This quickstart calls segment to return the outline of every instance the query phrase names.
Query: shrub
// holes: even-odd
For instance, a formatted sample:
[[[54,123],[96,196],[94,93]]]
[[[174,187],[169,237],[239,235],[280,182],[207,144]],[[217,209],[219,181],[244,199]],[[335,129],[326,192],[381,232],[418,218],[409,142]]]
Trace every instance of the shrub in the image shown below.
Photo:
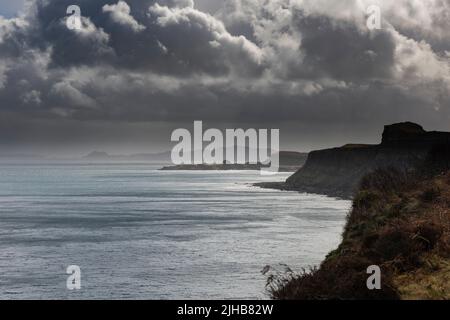
[[[441,238],[444,232],[442,227],[435,224],[426,222],[427,223],[423,223],[416,227],[415,231],[415,235],[413,237],[414,240],[419,242],[423,246],[421,246],[424,250],[428,251],[433,249]]]
[[[426,189],[420,196],[420,200],[421,200],[426,203],[429,203],[435,200],[440,196],[441,192],[439,188],[435,186],[434,186]]]
[[[420,266],[419,252],[417,243],[413,239],[413,234],[397,226],[395,227],[388,227],[381,231],[377,240],[374,242],[373,247],[374,252],[384,261],[395,261],[397,268],[402,269],[402,270]]]
[[[407,189],[411,187],[416,181],[415,175],[407,170],[401,170],[396,168],[390,167],[392,168],[383,168],[377,169],[363,177],[360,183],[360,190],[364,191],[364,190],[368,191],[377,192],[376,191],[386,195],[387,194],[398,193]]]
[[[425,223],[415,226],[410,222],[404,221],[395,226],[389,226],[381,230],[376,240],[373,241],[373,251],[384,261],[393,261],[397,269],[404,271],[414,269],[420,267],[422,263],[421,257],[423,253],[432,250],[441,237],[443,232],[442,228],[432,223]]]
[[[358,193],[355,197],[353,203],[353,208],[357,210],[367,210],[371,209],[374,205],[378,205],[377,204],[380,199],[380,195],[377,193],[366,190]]]
[[[368,277],[367,268],[374,263],[366,258],[355,256],[345,256],[329,260],[322,265],[320,269],[314,268],[309,271],[303,270],[299,275],[291,274],[287,277],[281,279],[277,279],[275,285],[269,284],[269,291],[273,299],[317,300],[329,299],[334,300],[340,299],[349,300],[372,299],[399,299],[398,295],[391,284],[390,276],[388,272],[383,272],[382,290],[368,290],[366,283]]]

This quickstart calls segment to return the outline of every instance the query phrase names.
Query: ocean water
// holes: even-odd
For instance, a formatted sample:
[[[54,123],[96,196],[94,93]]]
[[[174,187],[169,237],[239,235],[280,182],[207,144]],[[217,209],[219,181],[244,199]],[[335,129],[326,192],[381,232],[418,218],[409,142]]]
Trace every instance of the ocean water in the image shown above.
[[[245,171],[213,172],[164,172],[151,165],[133,164],[65,165],[0,165],[0,299],[267,299],[265,291],[266,278],[260,273],[265,265],[287,264],[294,270],[319,264],[328,252],[338,245],[350,202],[321,196],[261,189],[249,185],[254,182],[283,180],[290,174],[281,174],[274,177],[261,177],[258,172]],[[66,287],[66,267],[77,264],[81,269],[81,290],[70,291]]]

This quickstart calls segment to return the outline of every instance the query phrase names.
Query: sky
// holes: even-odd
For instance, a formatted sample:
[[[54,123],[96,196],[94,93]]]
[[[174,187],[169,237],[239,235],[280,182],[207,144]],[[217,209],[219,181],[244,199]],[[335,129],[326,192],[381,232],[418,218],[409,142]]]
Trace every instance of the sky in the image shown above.
[[[2,0],[2,2],[0,8],[0,15],[1,15],[8,18],[16,16],[19,12],[19,11],[23,9],[25,1],[26,0]]]
[[[202,120],[205,128],[279,128],[282,149],[306,151],[352,143],[378,143],[384,125],[404,121],[415,121],[429,130],[450,130],[450,0],[92,0],[29,0],[26,6],[21,1],[1,0],[0,8],[0,153],[76,154],[99,150],[115,153],[150,152],[170,149],[170,133],[177,128],[192,128],[193,120]],[[77,5],[81,8],[82,30],[70,30],[66,24],[68,5]],[[367,8],[374,3],[381,8],[381,28],[373,31],[367,27]]]

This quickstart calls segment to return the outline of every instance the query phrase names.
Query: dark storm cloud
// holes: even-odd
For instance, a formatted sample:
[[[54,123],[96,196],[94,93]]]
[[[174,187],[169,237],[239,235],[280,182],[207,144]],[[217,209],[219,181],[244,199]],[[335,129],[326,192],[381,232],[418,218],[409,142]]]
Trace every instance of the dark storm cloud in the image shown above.
[[[198,120],[233,123],[272,123],[282,128],[285,123],[295,121],[324,127],[328,124],[364,122],[371,126],[402,120],[414,120],[441,127],[449,120],[450,90],[450,58],[448,28],[449,1],[376,1],[383,9],[383,29],[371,31],[367,29],[365,8],[371,1],[281,0],[229,0],[208,5],[210,13],[203,12],[189,0],[36,0],[24,15],[13,19],[0,18],[0,113],[3,119],[8,118],[8,137],[14,135],[14,124],[23,121],[104,121],[114,128],[114,123],[151,121],[184,122]],[[65,23],[67,6],[75,4],[81,6],[83,27],[80,31],[69,30]]]
[[[85,65],[112,65],[116,67],[152,71],[166,74],[187,75],[198,72],[215,75],[227,74],[233,66],[242,61],[241,66],[236,70],[252,72],[258,72],[258,62],[252,51],[251,44],[245,38],[231,37],[220,22],[208,15],[193,9],[190,1],[175,0],[165,1],[122,1],[88,0],[76,2],[82,9],[84,32],[74,32],[67,28],[63,20],[66,8],[75,1],[69,0],[47,2],[38,1],[36,8],[37,19],[34,25],[34,33],[39,34],[38,39],[52,47],[52,67],[67,67]]]
[[[391,77],[391,68],[395,64],[394,58],[395,42],[391,34],[384,30],[374,33],[364,32],[353,23],[346,21],[334,21],[331,17],[314,15],[308,16],[302,11],[295,11],[293,19],[294,25],[302,35],[302,43],[299,49],[306,55],[299,69],[290,69],[290,75],[294,77],[303,74],[308,78],[317,78],[327,76],[346,81]]]
[[[417,41],[424,41],[431,45],[432,49],[438,53],[443,54],[450,49],[450,33],[447,31],[450,30],[450,19],[449,15],[450,7],[450,0],[438,0],[432,1],[428,0],[422,1],[418,0],[408,1],[402,0],[400,3],[402,10],[391,10],[387,12],[387,18],[391,20],[397,30],[408,37]],[[392,2],[391,9],[395,2]]]

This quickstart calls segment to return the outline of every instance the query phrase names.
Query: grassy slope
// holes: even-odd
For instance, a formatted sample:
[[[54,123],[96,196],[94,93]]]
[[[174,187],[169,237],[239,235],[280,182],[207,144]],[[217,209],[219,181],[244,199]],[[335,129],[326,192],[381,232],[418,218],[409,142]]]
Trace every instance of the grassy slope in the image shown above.
[[[344,232],[342,242],[338,249],[330,253],[320,268],[294,275],[269,278],[268,287],[273,298],[278,299],[450,299],[450,172],[429,177],[403,173],[393,170],[379,170],[363,178],[359,192],[355,197]],[[365,272],[370,265],[379,265],[382,271],[382,290],[367,290],[366,281],[369,275]]]

